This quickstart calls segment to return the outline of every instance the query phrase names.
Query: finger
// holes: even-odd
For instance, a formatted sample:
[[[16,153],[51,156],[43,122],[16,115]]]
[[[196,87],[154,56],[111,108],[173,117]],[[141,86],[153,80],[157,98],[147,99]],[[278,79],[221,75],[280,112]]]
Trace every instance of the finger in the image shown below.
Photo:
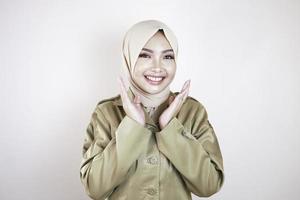
[[[169,102],[170,102],[168,110],[170,112],[174,112],[173,115],[174,116],[176,116],[180,109],[183,103],[187,97],[189,86],[190,80],[188,81],[186,81],[184,86],[182,92],[181,92],[175,96],[171,96]]]
[[[186,88],[175,97],[178,98],[179,101],[183,101],[185,96],[188,92],[188,89]]]
[[[120,86],[121,90],[120,94],[123,105],[123,109],[124,107],[126,114],[127,112],[128,114],[127,109],[131,102],[129,102],[128,97],[128,95],[126,91],[124,90],[126,90],[123,83],[124,83],[122,80],[122,78],[120,78]]]
[[[185,94],[188,94],[190,87],[191,80],[188,80],[188,82],[185,89]]]
[[[189,79],[186,83],[186,84],[184,87],[185,92],[190,86],[191,79],[190,81]]]
[[[170,96],[168,100],[168,104],[170,105],[174,100],[176,98],[174,96]]]
[[[190,87],[190,84],[191,80],[187,80],[189,81],[186,81],[184,85],[180,95],[184,97],[184,95],[185,97],[188,92]]]
[[[188,85],[188,89],[187,87],[185,94],[184,92],[183,103],[185,101],[188,96],[189,92],[189,88],[190,88]]]
[[[139,96],[138,95],[134,97],[134,102],[135,104],[139,104]]]
[[[191,80],[189,80],[187,85],[183,93],[183,101],[186,99],[189,93],[190,85]]]
[[[181,102],[184,101],[184,98],[188,92],[189,85],[189,81],[186,81],[180,93],[177,95],[179,99]]]
[[[187,80],[187,82],[186,80],[182,88],[180,93],[184,92],[188,85],[190,81],[191,80]]]
[[[180,105],[185,101],[188,95],[189,91],[189,87],[187,87],[182,93],[178,94],[176,98],[178,98],[178,100],[176,101],[178,101]]]
[[[137,99],[137,103],[140,104],[141,103],[141,99],[139,95],[138,95]]]
[[[122,92],[123,100],[127,102],[130,102],[130,100],[128,96],[127,89],[126,89],[123,77],[120,77],[121,82]]]

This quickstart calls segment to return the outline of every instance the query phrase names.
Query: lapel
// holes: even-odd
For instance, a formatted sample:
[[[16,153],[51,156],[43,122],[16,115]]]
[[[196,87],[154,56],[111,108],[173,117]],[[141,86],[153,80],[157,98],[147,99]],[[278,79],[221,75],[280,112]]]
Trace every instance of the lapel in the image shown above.
[[[143,107],[144,112],[145,116],[146,125],[150,125],[154,127],[159,130],[159,124],[158,120],[160,115],[168,106],[168,99],[161,104],[160,104],[154,113],[153,117],[155,118],[153,119],[151,118],[146,111],[147,110]],[[122,100],[120,94],[114,99],[113,104],[120,107],[124,106],[123,105]],[[128,89],[127,93],[130,99],[133,101],[134,96],[133,92],[129,89]],[[173,96],[177,94],[179,92],[172,92],[170,89],[170,93],[169,96]]]

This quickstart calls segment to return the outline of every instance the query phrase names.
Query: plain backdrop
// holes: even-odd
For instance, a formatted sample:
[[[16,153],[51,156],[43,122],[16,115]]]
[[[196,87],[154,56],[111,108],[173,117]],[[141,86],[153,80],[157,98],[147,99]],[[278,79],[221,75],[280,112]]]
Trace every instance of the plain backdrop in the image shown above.
[[[117,78],[121,64],[121,43],[127,29],[138,21],[148,19],[158,19],[167,24],[174,32],[178,39],[179,47],[179,57],[176,76],[171,85],[172,91],[180,91],[185,80],[191,79],[190,95],[202,103],[207,109],[209,118],[216,132],[224,159],[225,181],[223,189],[209,199],[236,200],[279,200],[283,199],[294,200],[299,199],[300,191],[300,105],[300,0],[213,0],[173,1],[152,0],[110,1],[26,0],[0,0],[0,99],[0,123],[1,127],[0,144],[0,176],[2,180],[0,184],[0,200],[34,200],[88,200],[80,181],[79,172],[84,135],[93,110],[100,100],[114,96],[119,93]],[[194,195],[192,199],[201,199]]]

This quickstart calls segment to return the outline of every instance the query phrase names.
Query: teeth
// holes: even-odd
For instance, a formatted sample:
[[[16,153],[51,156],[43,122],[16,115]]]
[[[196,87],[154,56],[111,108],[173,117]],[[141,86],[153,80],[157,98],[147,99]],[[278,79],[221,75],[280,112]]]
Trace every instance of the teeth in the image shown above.
[[[156,77],[146,76],[147,78],[153,81],[160,81],[164,78],[160,77]]]

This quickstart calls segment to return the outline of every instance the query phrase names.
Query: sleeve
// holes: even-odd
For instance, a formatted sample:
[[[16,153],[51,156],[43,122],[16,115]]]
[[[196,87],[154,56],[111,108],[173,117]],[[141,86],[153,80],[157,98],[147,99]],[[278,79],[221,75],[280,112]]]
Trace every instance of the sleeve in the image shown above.
[[[196,195],[200,197],[208,197],[219,191],[223,184],[224,180],[224,176],[223,161],[216,135],[212,126],[208,120],[205,108],[200,104],[196,111],[192,121],[191,131],[187,131],[180,121],[177,117],[173,117],[171,121],[159,132],[155,132],[159,150],[170,160],[170,161],[180,173],[189,190]]]
[[[83,146],[82,159],[80,166],[80,178],[86,192],[92,199],[99,200],[105,199],[107,197],[113,192],[114,188],[124,181],[126,178],[127,173],[132,165],[139,156],[142,153],[150,139],[151,131],[126,115],[122,120],[116,130],[116,136],[111,139],[111,128],[109,123],[105,118],[101,110],[97,107],[93,113],[90,122],[87,127]]]

